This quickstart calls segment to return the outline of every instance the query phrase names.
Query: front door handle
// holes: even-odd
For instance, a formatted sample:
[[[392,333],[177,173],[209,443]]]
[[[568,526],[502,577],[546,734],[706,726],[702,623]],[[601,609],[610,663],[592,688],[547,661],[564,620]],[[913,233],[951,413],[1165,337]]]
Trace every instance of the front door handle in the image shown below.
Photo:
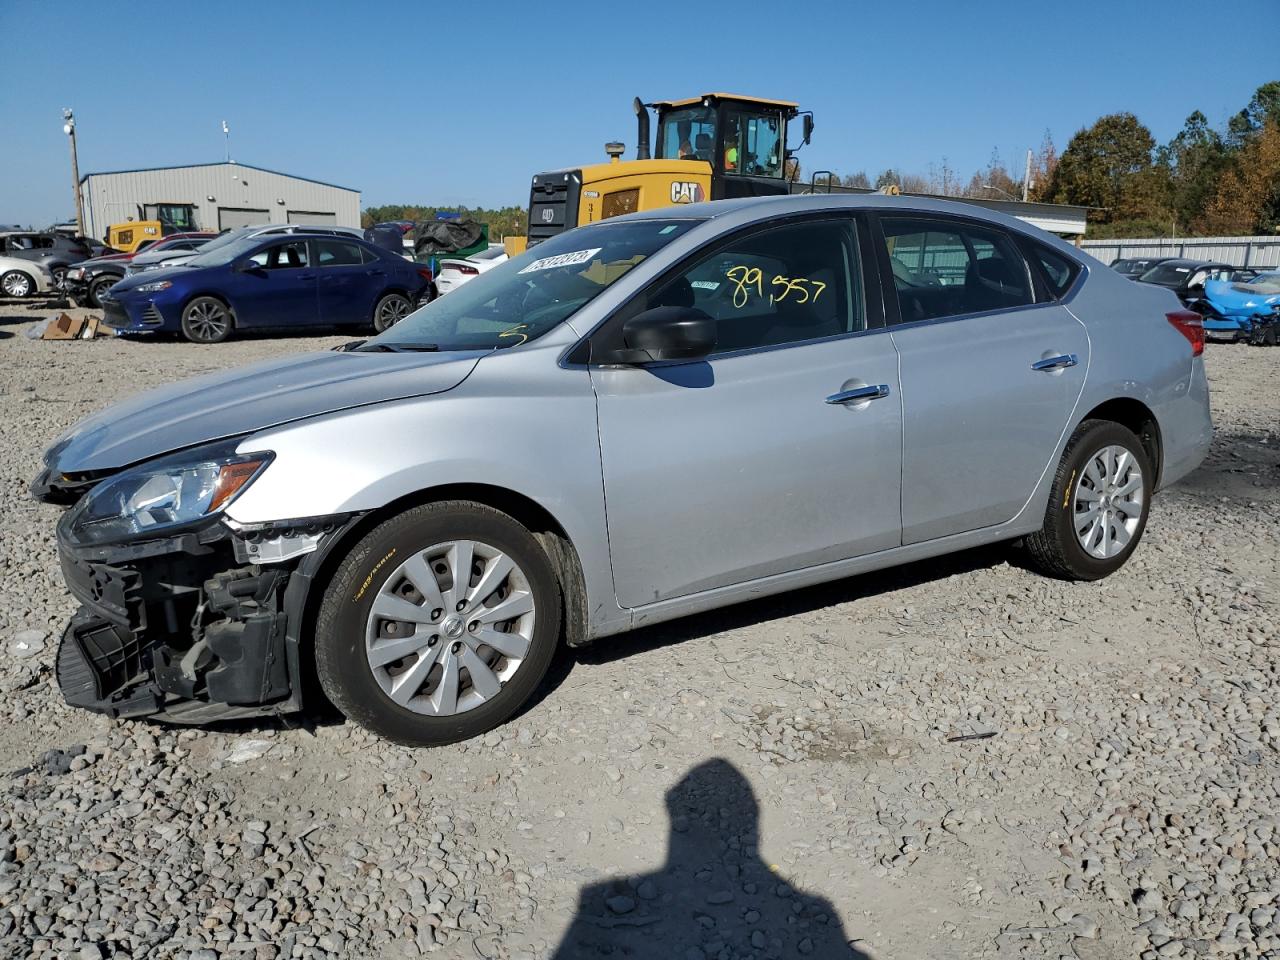
[[[829,396],[824,400],[828,404],[841,404],[853,402],[864,402],[889,396],[891,388],[886,384],[869,385],[846,390]]]
[[[1079,359],[1077,355],[1073,354],[1064,354],[1039,360],[1031,364],[1031,369],[1037,371],[1050,371],[1074,366],[1079,363]]]

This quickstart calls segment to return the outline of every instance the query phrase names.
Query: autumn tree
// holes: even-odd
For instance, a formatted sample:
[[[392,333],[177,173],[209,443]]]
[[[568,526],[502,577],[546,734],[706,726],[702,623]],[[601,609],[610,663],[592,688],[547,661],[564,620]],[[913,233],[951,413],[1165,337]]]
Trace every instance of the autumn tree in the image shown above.
[[[1089,219],[1102,223],[1143,218],[1150,215],[1150,191],[1147,186],[1155,141],[1150,131],[1131,113],[1118,113],[1101,117],[1091,126],[1078,132],[1073,136],[1055,169],[1050,190],[1050,199],[1054,202],[1091,207]]]
[[[968,197],[1006,199],[1021,197],[1021,186],[1012,176],[1001,160],[998,149],[993,148],[990,159],[986,167],[976,172],[970,180],[964,194]]]
[[[1229,155],[1222,137],[1211,128],[1205,115],[1197,110],[1187,117],[1182,130],[1166,145],[1158,150],[1156,164],[1158,176],[1164,180],[1162,187],[1166,194],[1165,199],[1177,224],[1188,225],[1204,211],[1207,201],[1216,189],[1220,176],[1228,164]]]
[[[1222,176],[1197,225],[1198,231],[1213,235],[1244,235],[1272,233],[1280,229],[1280,121],[1269,120],[1240,148],[1230,167]]]
[[[1040,147],[1032,156],[1029,198],[1034,201],[1048,201],[1059,159],[1056,147],[1050,131],[1046,128]]]

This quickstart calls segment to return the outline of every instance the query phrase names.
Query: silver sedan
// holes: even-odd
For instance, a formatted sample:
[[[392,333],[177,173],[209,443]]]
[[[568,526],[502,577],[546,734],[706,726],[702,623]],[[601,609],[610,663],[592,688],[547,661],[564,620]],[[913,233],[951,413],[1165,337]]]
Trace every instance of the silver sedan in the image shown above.
[[[1013,541],[1049,576],[1090,581],[1117,572],[1140,543],[1153,495],[1199,465],[1212,436],[1199,321],[1167,290],[1131,283],[1055,237],[982,208],[918,198],[816,196],[723,201],[624,217],[566,232],[487,272],[354,349],[258,364],[146,393],[83,421],[52,446],[33,488],[39,498],[69,505],[57,529],[65,576],[81,604],[58,652],[57,674],[68,702],[117,716],[155,715],[183,721],[303,709],[304,677],[316,674],[325,695],[355,721],[399,742],[432,745],[477,735],[511,717],[533,694],[560,644],[578,645],[694,612],[992,542]]]

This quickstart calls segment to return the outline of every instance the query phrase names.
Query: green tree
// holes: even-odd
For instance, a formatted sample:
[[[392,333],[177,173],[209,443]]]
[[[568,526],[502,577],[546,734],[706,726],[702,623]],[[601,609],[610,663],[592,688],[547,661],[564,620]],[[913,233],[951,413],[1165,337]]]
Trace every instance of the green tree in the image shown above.
[[[1151,208],[1156,198],[1149,182],[1155,143],[1152,133],[1131,113],[1118,113],[1101,117],[1091,126],[1076,133],[1061,156],[1053,175],[1049,195],[1053,202],[1089,206],[1089,219],[1101,223],[1150,217],[1160,212]]]
[[[1177,223],[1184,227],[1200,217],[1210,196],[1215,192],[1219,178],[1229,162],[1228,150],[1222,138],[1209,124],[1204,114],[1197,110],[1187,117],[1183,129],[1166,145],[1158,150],[1156,163],[1160,176],[1164,178],[1168,204]]]
[[[1280,230],[1280,122],[1268,121],[1240,150],[1233,163],[1220,179],[1213,195],[1206,204],[1205,212],[1197,227],[1206,234],[1235,235],[1269,234]]]
[[[1228,139],[1232,146],[1241,147],[1252,137],[1262,131],[1266,123],[1280,123],[1280,81],[1272,81],[1259,86],[1246,107],[1228,121]]]
[[[876,178],[873,185],[875,189],[879,190],[891,185],[901,185],[901,178],[896,170],[889,168],[880,173]]]

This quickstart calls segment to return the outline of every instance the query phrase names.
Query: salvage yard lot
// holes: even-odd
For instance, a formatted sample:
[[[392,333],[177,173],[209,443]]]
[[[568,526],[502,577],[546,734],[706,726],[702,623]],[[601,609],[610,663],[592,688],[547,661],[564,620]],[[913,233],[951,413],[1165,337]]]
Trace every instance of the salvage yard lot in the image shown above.
[[[1210,345],[1206,354],[1218,438],[1204,467],[1156,499],[1142,546],[1119,574],[1095,584],[1056,583],[1021,568],[1005,548],[971,552],[790,594],[617,637],[560,659],[543,698],[516,720],[476,741],[424,752],[397,747],[323,714],[305,722],[240,724],[209,731],[110,721],[64,706],[50,667],[59,630],[74,608],[57,570],[52,529],[59,512],[27,496],[43,448],[70,423],[142,388],[257,359],[333,346],[349,337],[252,337],[209,347],[171,341],[41,342],[22,334],[42,312],[0,301],[0,778],[0,956],[171,957],[596,957],[676,957],[1167,957],[1280,952],[1280,683],[1276,663],[1280,610],[1280,350]]]

